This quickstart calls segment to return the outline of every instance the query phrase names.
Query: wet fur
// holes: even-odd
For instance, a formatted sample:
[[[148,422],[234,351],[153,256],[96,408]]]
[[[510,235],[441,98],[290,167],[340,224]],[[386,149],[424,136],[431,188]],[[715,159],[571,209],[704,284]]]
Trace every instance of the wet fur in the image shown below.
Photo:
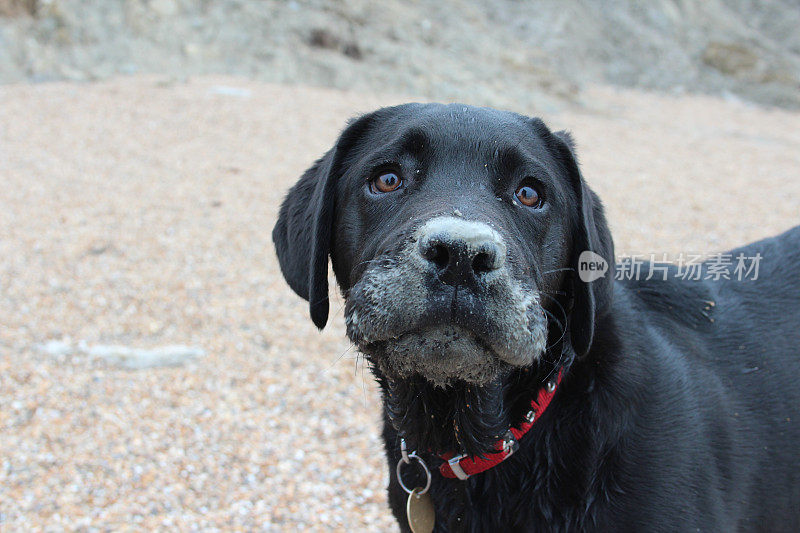
[[[432,326],[427,321],[437,312],[428,309],[441,298],[449,308],[451,291],[440,286],[430,287],[430,265],[414,252],[419,238],[415,234],[396,256],[386,260],[373,262],[346,296],[345,319],[349,338],[374,360],[384,373],[396,377],[410,377],[418,373],[437,386],[445,387],[459,380],[486,386],[510,365],[528,365],[545,350],[547,331],[546,322],[536,291],[522,286],[507,270],[500,271],[480,286],[464,305],[479,307],[481,324],[485,330],[485,338],[481,339],[467,328],[472,324],[450,324],[455,317],[449,315],[439,318],[445,323]]]

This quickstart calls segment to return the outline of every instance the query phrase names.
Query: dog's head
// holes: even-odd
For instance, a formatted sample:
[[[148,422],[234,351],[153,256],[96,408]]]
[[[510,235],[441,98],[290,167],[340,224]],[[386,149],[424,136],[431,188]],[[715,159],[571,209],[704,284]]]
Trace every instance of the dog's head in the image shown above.
[[[322,329],[328,318],[328,256],[346,301],[345,316],[349,338],[373,361],[380,378],[395,381],[422,379],[433,387],[446,388],[458,383],[488,387],[513,371],[537,364],[551,345],[579,356],[590,350],[598,317],[607,308],[611,293],[611,275],[584,284],[577,274],[580,253],[589,250],[613,262],[612,244],[599,201],[582,180],[568,133],[551,132],[542,121],[507,112],[458,105],[412,104],[378,110],[351,122],[332,149],[308,169],[284,201],[273,236],[283,273],[293,290],[309,301],[312,321]]]
[[[328,256],[346,301],[347,335],[367,356],[384,391],[387,415],[393,427],[418,449],[480,453],[491,450],[495,439],[530,408],[530,395],[558,365],[590,351],[598,320],[608,310],[612,289],[611,274],[585,284],[578,275],[580,254],[590,250],[612,264],[613,246],[598,199],[583,182],[568,134],[551,132],[541,121],[510,113],[460,105],[412,104],[378,110],[354,121],[345,129],[334,147],[310,168],[285,198],[273,235],[283,273],[293,290],[310,302],[312,320],[321,329],[328,319]]]

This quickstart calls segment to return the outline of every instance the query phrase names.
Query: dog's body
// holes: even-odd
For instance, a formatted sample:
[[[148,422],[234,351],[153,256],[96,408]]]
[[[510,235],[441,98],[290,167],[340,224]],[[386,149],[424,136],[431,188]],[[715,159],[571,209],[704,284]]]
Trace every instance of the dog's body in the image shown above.
[[[612,308],[599,325],[594,348],[587,357],[576,360],[543,418],[520,443],[520,450],[503,463],[464,482],[433,476],[432,494],[442,521],[448,531],[718,531],[800,532],[800,304],[800,227],[781,235],[735,251],[776,260],[753,281],[628,280],[616,282]],[[406,495],[394,480],[390,485],[391,506],[400,523],[404,524]],[[390,468],[399,460],[397,433],[387,417],[384,427]]]
[[[347,300],[348,336],[366,353],[384,393],[384,436],[391,473],[399,460],[402,437],[434,471],[430,490],[440,531],[800,531],[800,227],[733,252],[731,256],[761,257],[757,279],[716,279],[704,264],[696,280],[680,280],[673,268],[664,279],[614,281],[612,272],[591,283],[576,279],[577,258],[585,249],[613,262],[613,246],[599,202],[580,177],[568,136],[548,131],[541,122],[511,114],[458,106],[411,105],[381,110],[353,122],[333,149],[305,174],[284,203],[274,237],[283,272],[293,289],[311,302],[312,319],[321,327],[327,318],[327,255]],[[444,478],[435,470],[445,452],[479,455],[492,452],[498,436],[524,418],[532,396],[561,367],[564,377],[551,403],[507,460],[466,480]],[[406,529],[406,495],[392,474],[389,501],[402,529]],[[424,477],[408,468],[407,484],[424,486]]]

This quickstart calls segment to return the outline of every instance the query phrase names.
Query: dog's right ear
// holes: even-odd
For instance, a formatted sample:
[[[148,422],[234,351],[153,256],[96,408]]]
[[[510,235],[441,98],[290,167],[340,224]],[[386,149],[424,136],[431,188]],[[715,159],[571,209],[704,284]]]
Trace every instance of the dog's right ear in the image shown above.
[[[333,147],[307,170],[289,192],[282,204],[272,236],[283,275],[290,287],[300,296],[309,301],[310,314],[313,322],[321,330],[328,320],[329,306],[327,273],[335,205],[335,185],[341,173],[341,162],[347,152],[364,133],[372,120],[372,115],[365,115],[352,122],[343,132]]]

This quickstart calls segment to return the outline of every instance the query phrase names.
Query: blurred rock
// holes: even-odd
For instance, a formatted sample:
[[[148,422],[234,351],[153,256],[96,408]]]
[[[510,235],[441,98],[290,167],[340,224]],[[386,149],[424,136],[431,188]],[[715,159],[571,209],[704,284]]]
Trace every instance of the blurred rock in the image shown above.
[[[152,349],[140,349],[119,345],[97,345],[85,348],[85,353],[92,357],[102,359],[117,366],[130,369],[139,369],[170,366],[179,366],[191,360],[204,356],[206,352],[199,348],[180,345],[165,346]]]
[[[327,28],[313,28],[308,38],[308,43],[313,47],[336,50],[338,50],[346,56],[356,60],[360,60],[364,57],[361,49],[357,42],[350,40],[344,40]]]
[[[315,28],[311,30],[308,41],[311,46],[329,49],[334,49],[338,47],[340,43],[339,37],[334,34],[329,30],[324,28]]]
[[[168,17],[173,16],[179,12],[179,6],[175,0],[150,0],[147,5],[152,10],[162,17]]]
[[[17,16],[25,14],[30,15],[36,15],[38,0],[0,0],[0,17],[5,16]]]
[[[236,97],[243,98],[249,98],[252,94],[250,90],[243,88],[227,86],[213,86],[209,91],[210,94]]]
[[[354,42],[345,44],[342,48],[342,53],[347,56],[351,58],[356,60],[360,60],[364,57],[360,47]]]
[[[704,63],[728,75],[740,76],[744,73],[752,72],[758,64],[759,58],[755,51],[743,44],[735,43],[710,42],[705,49],[703,53],[703,59]]]
[[[67,339],[63,340],[52,340],[38,346],[39,351],[52,356],[60,356],[69,355],[73,350],[72,343]]]
[[[122,345],[99,345],[89,346],[84,340],[74,344],[68,337],[60,340],[54,339],[37,346],[38,351],[57,358],[62,358],[76,354],[84,354],[96,359],[100,359],[113,365],[129,369],[140,369],[171,366],[179,366],[206,355],[205,350],[198,347],[193,347],[182,345],[170,345],[149,349],[134,348]]]

